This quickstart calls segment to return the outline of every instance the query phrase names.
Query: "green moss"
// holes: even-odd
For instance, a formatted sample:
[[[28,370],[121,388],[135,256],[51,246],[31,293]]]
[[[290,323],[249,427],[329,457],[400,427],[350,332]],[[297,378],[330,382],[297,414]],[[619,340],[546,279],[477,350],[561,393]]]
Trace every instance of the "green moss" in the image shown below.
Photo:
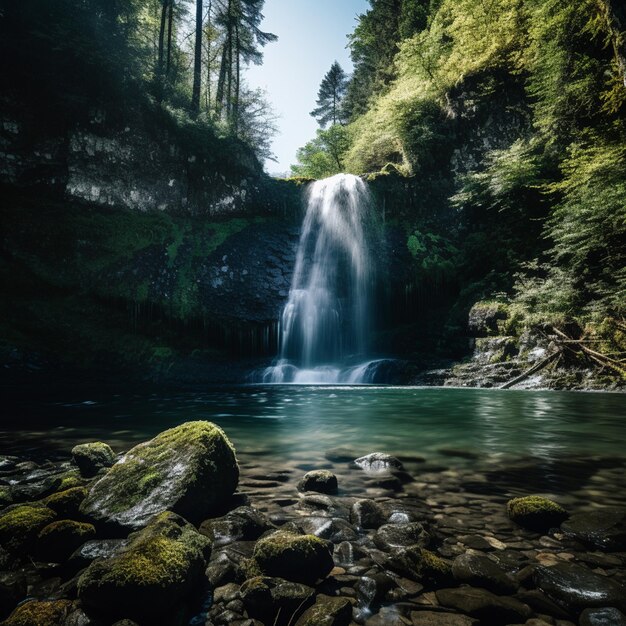
[[[452,569],[450,563],[428,550],[422,548],[418,550],[421,558],[420,563],[420,575],[423,579],[436,584],[451,578],[452,574]]]
[[[69,600],[56,600],[52,601],[31,601],[21,605],[15,609],[6,621],[2,622],[3,626],[58,626],[63,623],[73,607],[73,602]]]
[[[6,506],[12,503],[13,499],[12,493],[10,487],[0,486],[0,507]]]
[[[560,504],[541,496],[534,496],[529,496],[512,499],[507,504],[507,511],[510,519],[519,524],[528,528],[539,532],[547,530],[551,527],[560,525],[569,516],[566,510]]]
[[[92,524],[84,523],[67,519],[53,522],[42,529],[38,536],[36,552],[40,559],[55,562],[60,562],[66,559],[78,548],[84,543],[89,540],[95,538],[96,534],[95,528]]]
[[[58,492],[68,491],[67,490],[83,486],[85,482],[78,471],[73,471],[67,473],[60,481]]]
[[[69,535],[86,540],[96,534],[95,528],[92,524],[74,521],[74,520],[65,519],[63,520],[55,521],[43,528],[39,534],[40,539],[46,539],[60,535]]]
[[[87,495],[87,489],[81,486],[76,486],[53,494],[45,499],[44,502],[48,507],[60,515],[67,516],[73,515],[77,513],[81,503]]]
[[[56,513],[50,509],[44,506],[28,505],[22,505],[14,508],[4,513],[0,516],[0,543],[9,549],[15,551],[28,550],[39,532],[42,528],[53,521],[56,517]]]

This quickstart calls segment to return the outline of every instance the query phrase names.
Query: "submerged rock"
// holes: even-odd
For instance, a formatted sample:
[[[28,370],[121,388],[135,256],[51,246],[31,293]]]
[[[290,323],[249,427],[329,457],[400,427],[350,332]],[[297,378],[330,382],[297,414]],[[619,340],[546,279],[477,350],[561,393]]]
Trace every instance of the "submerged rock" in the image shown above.
[[[0,545],[12,552],[30,552],[34,548],[38,534],[43,528],[55,520],[57,516],[54,511],[44,506],[34,505],[21,505],[4,512],[0,516]]]
[[[416,545],[394,551],[387,561],[387,567],[391,570],[411,580],[433,585],[440,585],[452,583],[452,569],[450,563],[430,551]]]
[[[111,558],[100,559],[92,563],[78,579],[78,596],[84,606],[111,616],[126,617],[151,623],[161,619],[164,624],[176,605],[188,596],[202,579],[211,547],[210,540],[197,532],[193,526],[177,515],[167,512],[157,516],[142,530],[130,536],[130,543]]]
[[[315,470],[307,473],[304,476],[298,484],[298,490],[302,492],[311,491],[327,494],[336,494],[338,490],[338,486],[337,477],[331,472],[327,470]]]
[[[178,513],[190,521],[197,523],[206,518],[228,499],[237,487],[239,472],[234,449],[221,429],[213,424],[205,421],[185,423],[162,433],[152,440],[134,447],[115,464],[107,474],[92,486],[88,496],[81,506],[81,512],[97,522],[112,524],[134,529],[144,526],[155,514],[168,510]]]
[[[396,458],[385,453],[375,452],[359,458],[353,461],[355,464],[366,472],[375,474],[377,473],[390,472],[396,470],[404,470],[403,464]]]
[[[610,608],[587,609],[582,612],[579,622],[581,626],[626,626],[626,615],[617,609],[608,607]]]
[[[561,525],[561,529],[569,536],[603,550],[612,550],[619,551],[626,550],[626,509],[620,508],[612,508],[608,507],[591,511],[576,513]]]
[[[527,605],[513,598],[502,596],[498,596],[484,589],[469,587],[455,589],[443,589],[436,591],[436,598],[442,606],[460,611],[492,626],[517,623],[523,623],[531,617],[532,611]]]
[[[360,500],[353,504],[350,513],[350,521],[359,528],[366,529],[377,529],[387,521],[388,515],[384,508],[379,504],[373,500],[364,499],[366,500]]]
[[[255,547],[253,556],[260,569],[264,574],[306,584],[313,584],[319,579],[326,577],[335,565],[332,558],[332,544],[313,535],[298,535],[286,532],[277,532],[258,541]]]
[[[333,597],[322,595],[317,596],[315,604],[306,610],[296,623],[296,626],[348,626],[352,619],[352,605],[348,599],[344,597]]]
[[[543,532],[548,530],[553,527],[557,527],[568,518],[568,514],[566,510],[557,503],[544,497],[534,495],[512,499],[507,504],[507,511],[510,519],[516,523],[529,529],[539,532]]]
[[[75,463],[78,467],[82,476],[87,477],[95,476],[101,469],[112,466],[115,461],[115,454],[108,444],[101,442],[94,442],[75,446],[72,450],[72,456]]]
[[[626,587],[608,578],[579,565],[571,563],[560,563],[550,567],[538,567],[535,572],[534,577],[537,586],[551,599],[569,611],[578,612],[586,608],[599,607],[615,607],[626,611]]]
[[[391,550],[395,548],[416,545],[423,547],[427,546],[430,541],[430,536],[426,531],[421,523],[417,522],[411,522],[403,524],[387,524],[380,527],[373,537],[373,541],[379,549],[387,551]]]
[[[6,621],[2,622],[3,626],[58,626],[63,623],[72,610],[73,606],[73,601],[67,600],[41,601],[33,600],[20,605],[14,610]]]

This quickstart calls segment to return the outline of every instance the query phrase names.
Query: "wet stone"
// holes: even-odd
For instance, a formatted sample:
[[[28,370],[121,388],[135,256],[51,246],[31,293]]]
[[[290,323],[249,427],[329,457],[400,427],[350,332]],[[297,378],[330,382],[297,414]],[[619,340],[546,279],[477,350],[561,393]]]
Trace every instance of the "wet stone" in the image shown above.
[[[395,548],[416,545],[426,547],[430,541],[430,537],[421,523],[417,522],[406,524],[387,524],[380,527],[373,538],[375,544],[380,550],[388,551]]]
[[[457,610],[490,624],[497,625],[524,622],[531,616],[531,611],[528,606],[512,598],[504,596],[498,596],[484,589],[469,587],[455,589],[443,589],[436,591],[436,598],[442,606]]]
[[[534,578],[537,585],[544,593],[558,604],[571,611],[580,611],[587,608],[611,606],[616,607],[622,610],[626,609],[626,588],[614,581],[579,565],[564,562],[550,567],[538,567],[535,572]]]
[[[337,477],[331,472],[327,470],[315,470],[313,471],[307,472],[298,484],[298,490],[302,492],[312,491],[324,494],[336,494],[338,490],[338,484]]]
[[[387,515],[384,508],[373,500],[358,500],[352,507],[350,513],[350,521],[359,528],[368,529],[377,529],[387,521]]]
[[[477,620],[465,615],[430,611],[415,611],[410,614],[411,626],[475,626],[478,624]]]
[[[505,571],[489,558],[483,555],[467,553],[457,557],[453,563],[452,568],[455,579],[462,583],[484,588],[498,594],[511,594],[515,592],[517,588],[517,584]]]
[[[626,509],[620,508],[606,508],[591,511],[576,513],[560,526],[566,536],[570,537],[603,550],[614,551],[626,550]]]
[[[616,608],[608,607],[609,608],[585,609],[581,615],[579,621],[580,626],[626,626],[626,615],[617,609]]]
[[[384,453],[376,452],[353,460],[355,465],[368,473],[375,474],[394,471],[392,470],[404,470],[403,464],[396,458],[390,455]]]
[[[200,533],[212,538],[216,547],[222,546],[239,540],[253,540],[274,527],[267,517],[260,512],[249,506],[244,506],[235,509],[223,517],[204,521],[199,528]]]

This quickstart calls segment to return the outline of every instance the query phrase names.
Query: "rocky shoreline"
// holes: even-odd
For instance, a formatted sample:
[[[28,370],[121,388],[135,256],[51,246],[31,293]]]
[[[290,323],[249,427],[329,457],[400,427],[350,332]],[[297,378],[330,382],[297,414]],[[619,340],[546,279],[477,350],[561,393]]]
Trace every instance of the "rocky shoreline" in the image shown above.
[[[536,459],[508,460],[505,465],[479,459],[462,450],[448,450],[449,459],[463,457],[466,464],[436,464],[416,456],[397,457],[342,448],[325,451],[323,463],[295,454],[286,462],[250,449],[236,455],[224,432],[208,422],[190,422],[167,431],[119,456],[103,443],[76,445],[70,458],[38,463],[18,457],[0,457],[0,618],[5,626],[82,626],[170,624],[261,626],[440,625],[618,626],[626,623],[626,513],[622,498],[626,480],[624,459],[577,458],[566,467],[537,466]]]

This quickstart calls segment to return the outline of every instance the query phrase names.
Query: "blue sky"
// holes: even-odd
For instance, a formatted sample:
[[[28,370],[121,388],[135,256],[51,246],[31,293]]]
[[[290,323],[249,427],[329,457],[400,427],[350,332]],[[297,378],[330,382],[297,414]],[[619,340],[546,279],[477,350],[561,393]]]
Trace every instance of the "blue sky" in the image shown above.
[[[319,84],[333,61],[337,60],[348,73],[352,68],[347,48],[347,35],[353,31],[357,15],[366,11],[369,6],[367,0],[266,0],[264,11],[265,18],[262,28],[279,36],[279,41],[266,45],[263,66],[252,66],[246,73],[246,79],[250,86],[265,88],[278,117],[279,134],[274,138],[273,149],[279,163],[267,162],[266,169],[270,172],[287,172],[290,165],[296,161],[296,150],[313,137],[318,126],[309,113],[315,106]]]

